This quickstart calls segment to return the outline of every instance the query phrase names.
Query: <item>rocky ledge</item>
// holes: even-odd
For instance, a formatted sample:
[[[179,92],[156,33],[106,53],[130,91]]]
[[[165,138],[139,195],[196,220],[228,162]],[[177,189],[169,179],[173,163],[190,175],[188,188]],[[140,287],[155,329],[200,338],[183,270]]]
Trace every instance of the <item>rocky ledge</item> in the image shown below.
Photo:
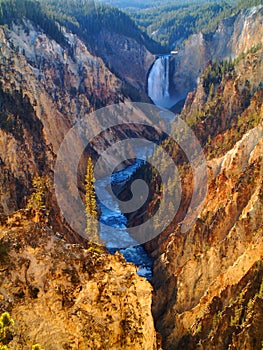
[[[19,211],[11,216],[1,216],[1,237],[0,262],[1,268],[0,291],[0,304],[1,312],[8,311],[14,320],[8,345],[8,349],[31,349],[32,344],[39,343],[45,349],[150,349],[157,349],[155,329],[151,313],[152,293],[151,285],[147,281],[136,274],[136,267],[126,262],[120,254],[111,255],[93,248],[86,249],[76,244],[67,244],[60,235],[45,226],[45,222],[35,222],[28,211]]]

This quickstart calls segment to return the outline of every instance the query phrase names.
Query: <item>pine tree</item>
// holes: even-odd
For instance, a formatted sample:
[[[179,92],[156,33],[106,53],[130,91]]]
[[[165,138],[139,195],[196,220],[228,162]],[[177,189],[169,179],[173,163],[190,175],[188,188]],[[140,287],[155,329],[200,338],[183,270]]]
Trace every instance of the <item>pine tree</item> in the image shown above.
[[[45,204],[46,200],[46,195],[51,186],[49,178],[46,176],[35,176],[33,179],[32,183],[33,187],[33,192],[30,197],[27,204],[27,209],[32,209],[35,215],[34,221],[39,222],[41,217],[43,214],[48,215],[48,212]]]
[[[86,234],[89,240],[96,245],[102,244],[98,232],[98,227],[97,220],[98,216],[96,199],[95,186],[94,168],[91,157],[88,157],[87,164],[87,169],[85,179],[85,207],[87,222],[86,230]]]
[[[212,82],[210,86],[209,93],[209,100],[211,101],[213,98],[215,94],[215,86],[213,82]]]
[[[45,184],[43,178],[42,178],[39,176],[35,176],[33,179],[32,183],[34,190],[29,199],[27,206],[28,209],[34,209],[39,211],[45,208]]]

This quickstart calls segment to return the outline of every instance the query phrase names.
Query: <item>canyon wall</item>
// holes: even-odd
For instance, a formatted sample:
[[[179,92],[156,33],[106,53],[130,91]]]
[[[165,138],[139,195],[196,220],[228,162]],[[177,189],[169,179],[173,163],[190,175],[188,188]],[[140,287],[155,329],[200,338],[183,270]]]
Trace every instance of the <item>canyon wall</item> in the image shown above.
[[[182,49],[175,55],[171,56],[171,66],[172,66],[170,79],[171,95],[180,98],[185,98],[188,92],[194,90],[198,83],[198,79],[201,73],[210,60],[233,59],[257,44],[262,42],[262,29],[263,7],[259,7],[245,10],[233,16],[222,21],[215,32],[210,34],[205,34],[201,33],[192,35],[185,43]]]
[[[142,101],[145,102],[150,102],[150,101],[146,93],[148,72],[155,59],[154,55],[149,52],[142,44],[140,44],[135,40],[126,36],[115,33],[112,33],[102,30],[95,39],[96,43],[96,54],[99,55],[108,66],[122,81],[124,93],[128,94],[136,102]]]
[[[10,213],[25,206],[32,187],[32,178],[37,175],[47,175],[53,182],[53,173],[56,156],[62,141],[70,128],[83,118],[87,120],[90,114],[96,110],[109,105],[134,99],[134,92],[142,97],[141,92],[145,91],[146,75],[153,58],[145,48],[132,39],[102,32],[98,41],[100,55],[105,58],[106,63],[99,57],[92,54],[84,43],[75,35],[64,30],[64,36],[68,46],[66,47],[51,39],[38,27],[34,26],[30,21],[23,18],[22,22],[13,23],[10,28],[4,27],[0,28],[1,44],[1,58],[0,62],[1,78],[1,101],[3,117],[0,132],[1,152],[0,156],[1,162],[0,166],[2,191],[0,197],[0,204],[1,212]],[[108,146],[109,138],[114,142],[127,133],[131,134],[131,130],[119,130],[109,136],[99,137],[91,144],[90,151],[95,156]],[[53,191],[49,197],[49,205],[53,211],[51,217],[55,218],[53,224],[61,221]],[[96,130],[101,126],[101,122],[111,124],[114,116],[104,113],[103,120],[97,120],[95,124],[90,123],[88,127],[96,134]],[[82,192],[85,167],[83,160],[80,164],[81,177],[79,181]],[[134,127],[132,131],[133,137],[141,133],[140,128]],[[111,44],[115,49],[113,57],[106,46]],[[118,73],[119,79],[109,68]],[[106,39],[108,44],[104,46]]]
[[[33,175],[52,172],[55,156],[65,135],[77,118],[83,117],[97,108],[112,103],[122,101],[124,97],[121,92],[121,82],[106,67],[101,59],[93,56],[88,52],[86,47],[76,36],[65,34],[70,42],[74,43],[75,49],[75,54],[72,58],[68,52],[56,42],[48,38],[40,29],[36,29],[28,20],[20,25],[14,25],[12,30],[0,28],[1,42],[1,99],[3,119],[1,126],[1,165],[3,188],[0,199],[2,210],[7,213],[25,205],[26,197]],[[20,189],[15,191],[9,191],[15,186]]]
[[[75,233],[63,219],[57,205],[53,186],[47,189],[45,206],[48,213],[45,218],[33,215],[31,211],[17,210],[25,207],[32,190],[32,181],[37,174],[53,183],[55,161],[62,141],[69,130],[82,118],[87,119],[90,113],[107,105],[130,100],[130,94],[123,91],[123,83],[109,68],[101,58],[92,54],[78,37],[64,30],[64,35],[70,47],[65,47],[48,37],[42,29],[25,19],[0,28],[0,100],[1,110],[0,133],[0,220],[1,312],[9,311],[15,323],[7,340],[9,350],[31,348],[36,342],[46,349],[157,349],[156,333],[151,312],[152,290],[149,282],[137,275],[135,266],[127,263],[121,255],[112,256],[102,249],[84,249],[87,245],[80,236]],[[101,137],[91,145],[91,152],[96,155],[109,143],[109,139]],[[115,143],[119,136],[125,137],[125,133],[132,134],[130,130],[118,130],[116,135],[111,134],[111,141]],[[133,76],[134,89],[142,89]],[[80,161],[80,171],[84,176],[86,168]],[[141,131],[134,126],[132,136]],[[148,53],[142,50],[148,65]],[[98,124],[88,126],[96,131]],[[72,146],[78,145],[78,140],[72,140]],[[130,55],[130,65],[136,58]]]
[[[163,337],[165,349],[261,349],[262,325],[262,272],[263,244],[262,235],[263,199],[262,195],[263,185],[262,149],[263,131],[262,81],[263,77],[263,51],[261,43],[262,22],[255,19],[254,23],[260,27],[254,29],[258,42],[252,37],[251,46],[258,47],[249,51],[249,38],[239,37],[246,43],[236,45],[238,51],[240,47],[247,52],[225,71],[221,80],[214,84],[210,75],[205,73],[201,75],[197,89],[188,95],[181,117],[190,125],[198,138],[206,154],[208,175],[208,191],[203,208],[196,221],[186,233],[181,232],[180,212],[177,218],[177,222],[147,247],[155,258],[153,274],[154,297],[153,312],[157,327]],[[184,176],[183,182],[191,186],[191,177]],[[246,24],[255,15],[250,12]],[[213,69],[211,64],[206,70]],[[263,15],[259,10],[259,19]]]
[[[25,19],[22,23],[0,28],[0,102],[1,106],[0,145],[0,212],[6,214],[1,219],[1,241],[3,245],[1,263],[1,308],[11,313],[15,321],[9,348],[22,349],[38,341],[45,348],[70,349],[101,348],[158,349],[152,317],[150,311],[152,301],[150,284],[137,276],[135,267],[126,263],[120,255],[110,256],[103,251],[87,250],[80,246],[67,244],[79,242],[79,238],[63,227],[52,189],[48,196],[53,229],[44,220],[40,223],[26,211],[10,214],[26,205],[31,190],[33,175],[46,175],[52,180],[56,154],[65,135],[78,118],[84,117],[96,109],[114,103],[133,99],[146,88],[147,72],[154,60],[148,51],[130,39],[101,32],[98,45],[102,59],[91,53],[83,42],[71,33],[63,32],[73,50],[68,50],[50,38],[39,28]],[[164,349],[241,349],[243,345],[248,349],[261,349],[262,311],[262,213],[262,118],[263,82],[262,12],[260,8],[245,11],[222,22],[216,33],[210,35],[196,34],[187,41],[183,50],[172,58],[173,68],[174,93],[183,97],[197,86],[196,90],[188,95],[181,117],[192,127],[206,154],[209,179],[205,205],[196,222],[187,233],[180,232],[180,219],[185,212],[179,213],[177,222],[147,247],[155,260],[152,281],[154,292],[152,310],[158,331],[162,334]],[[201,74],[211,59],[239,56],[245,52],[239,59],[222,73],[222,79],[212,83],[209,75]],[[99,152],[105,146],[103,138],[92,151]],[[129,137],[138,134],[138,129],[126,131]],[[183,181],[190,187],[192,178],[185,176]]]

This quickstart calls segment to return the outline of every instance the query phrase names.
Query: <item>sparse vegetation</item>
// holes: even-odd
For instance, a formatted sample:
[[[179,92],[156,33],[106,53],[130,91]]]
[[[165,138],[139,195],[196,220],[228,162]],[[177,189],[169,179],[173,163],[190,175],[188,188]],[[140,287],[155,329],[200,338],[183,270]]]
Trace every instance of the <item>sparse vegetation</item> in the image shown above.
[[[12,334],[10,330],[14,323],[14,320],[13,320],[8,312],[4,312],[0,317],[0,345],[2,350],[8,350],[7,346],[5,345],[8,344],[12,339]]]
[[[233,62],[234,66],[236,65],[242,60],[249,54],[251,53],[255,53],[261,49],[262,48],[262,44],[260,43],[256,45],[251,47],[248,51],[244,52],[236,58],[235,58]]]
[[[33,188],[33,191],[28,201],[27,208],[33,210],[35,213],[38,221],[40,215],[44,213],[48,216],[48,213],[46,205],[46,195],[50,188],[50,181],[48,177],[46,176],[39,177],[38,175],[33,178],[32,184]]]
[[[86,233],[88,240],[92,243],[92,247],[94,243],[97,249],[101,242],[98,231],[98,226],[97,219],[98,217],[97,206],[95,188],[94,168],[93,163],[91,157],[88,157],[87,164],[87,169],[85,179],[85,207],[87,220]]]
[[[38,344],[36,344],[32,346],[32,350],[45,350]]]

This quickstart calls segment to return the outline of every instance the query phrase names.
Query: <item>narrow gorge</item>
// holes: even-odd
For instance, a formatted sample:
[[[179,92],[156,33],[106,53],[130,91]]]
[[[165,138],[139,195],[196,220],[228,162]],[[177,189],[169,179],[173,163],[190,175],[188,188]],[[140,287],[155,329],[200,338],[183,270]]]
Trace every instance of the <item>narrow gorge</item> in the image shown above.
[[[90,2],[20,0],[0,2],[0,301],[0,318],[7,312],[13,321],[6,325],[0,323],[0,349],[17,350],[52,350],[120,349],[165,350],[262,350],[263,304],[263,125],[263,5],[233,10],[224,2],[226,18],[221,11],[216,29],[194,33],[168,47],[156,42],[142,28],[148,9],[138,15],[140,27],[135,20],[136,7],[128,7],[125,13],[113,6]],[[94,243],[87,224],[89,217],[85,211],[87,158],[93,161],[97,227],[101,242]],[[160,28],[160,35],[168,34]]]

